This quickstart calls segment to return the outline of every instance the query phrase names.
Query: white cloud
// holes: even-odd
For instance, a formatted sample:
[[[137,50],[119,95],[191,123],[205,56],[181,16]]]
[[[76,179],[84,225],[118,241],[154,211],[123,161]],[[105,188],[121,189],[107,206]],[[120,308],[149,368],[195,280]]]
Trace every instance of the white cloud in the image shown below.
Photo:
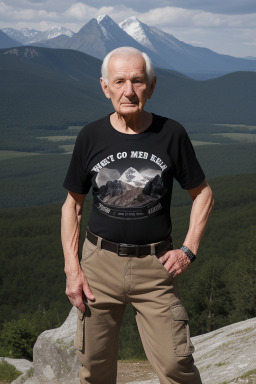
[[[172,7],[167,7],[154,9],[140,15],[140,19],[147,24],[156,26],[169,28],[176,27],[184,27],[186,28],[191,27],[212,28],[227,27],[234,28],[232,27],[246,28],[250,27],[255,28],[256,12],[255,14],[237,15],[232,15],[214,14],[209,12]]]
[[[121,6],[112,7],[112,8],[107,14],[117,23],[118,23],[124,20],[125,18],[133,16],[140,18],[141,14],[141,13],[135,11],[131,8],[125,7],[127,6],[119,5]],[[106,12],[105,13],[106,15]]]
[[[11,27],[19,29],[26,27],[44,30],[57,25],[66,27],[76,32],[92,18],[106,13],[117,23],[131,16],[135,16],[148,25],[155,26],[190,44],[207,47],[221,53],[231,54],[237,56],[256,56],[255,44],[256,28],[255,24],[256,13],[246,13],[246,9],[253,9],[251,0],[234,0],[232,4],[233,14],[223,13],[224,1],[217,0],[213,2],[202,0],[150,0],[139,5],[135,0],[131,0],[128,4],[122,0],[76,0],[28,0],[0,0],[0,28]],[[242,14],[235,14],[234,9],[238,10],[240,5]]]
[[[78,3],[72,4],[69,9],[68,9],[64,12],[64,16],[67,18],[73,18],[79,20],[83,20],[88,19],[94,15],[96,10],[95,8],[91,7],[80,2]]]
[[[65,18],[70,18],[85,22],[89,21],[91,18],[106,14],[113,19],[117,23],[124,20],[128,15],[130,16],[134,15],[139,16],[140,14],[127,7],[122,5],[114,7],[110,6],[106,6],[98,8],[91,7],[81,2],[79,2],[70,6],[63,14]]]
[[[12,9],[13,9],[12,7],[7,5],[3,2],[0,2],[0,15],[2,15],[1,18],[3,18],[7,16],[9,18],[12,14]]]

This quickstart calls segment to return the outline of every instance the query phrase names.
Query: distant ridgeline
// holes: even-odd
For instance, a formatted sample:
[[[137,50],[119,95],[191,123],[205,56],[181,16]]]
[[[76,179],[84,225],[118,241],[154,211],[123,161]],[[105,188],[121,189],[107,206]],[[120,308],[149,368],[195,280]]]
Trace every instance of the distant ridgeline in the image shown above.
[[[69,145],[73,144],[78,131],[75,127],[84,125],[113,111],[112,105],[104,96],[99,83],[101,61],[78,51],[32,47],[19,47],[0,50],[1,67],[0,72],[0,95],[1,99],[0,108],[1,121],[0,126],[1,137],[0,150],[11,150],[41,153],[66,152]],[[153,112],[169,117],[184,123],[188,131],[192,133],[198,133],[248,132],[255,133],[256,110],[254,101],[256,92],[256,72],[237,72],[218,78],[205,81],[199,81],[193,80],[177,72],[169,70],[157,69],[158,82],[153,98],[149,102],[147,108]]]

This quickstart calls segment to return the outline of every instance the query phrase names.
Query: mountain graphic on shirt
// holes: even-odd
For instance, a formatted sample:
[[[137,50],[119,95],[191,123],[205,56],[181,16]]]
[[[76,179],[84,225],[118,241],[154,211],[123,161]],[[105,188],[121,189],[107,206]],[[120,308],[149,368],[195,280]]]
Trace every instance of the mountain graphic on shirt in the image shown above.
[[[104,203],[112,206],[127,207],[138,207],[147,205],[159,199],[163,195],[164,191],[163,182],[161,176],[158,174],[152,177],[138,172],[135,168],[131,167],[124,171],[118,179],[114,180],[108,180],[106,184],[101,186],[97,194],[98,198]]]
[[[130,166],[119,178],[119,180],[130,185],[134,187],[137,187],[144,188],[147,183],[150,179],[150,177],[146,177],[139,173],[135,168],[131,167]]]

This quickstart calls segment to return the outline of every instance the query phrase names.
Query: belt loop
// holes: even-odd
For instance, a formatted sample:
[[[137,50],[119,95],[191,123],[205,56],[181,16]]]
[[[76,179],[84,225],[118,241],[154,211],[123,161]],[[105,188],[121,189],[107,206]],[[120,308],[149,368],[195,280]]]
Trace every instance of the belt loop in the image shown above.
[[[155,255],[156,254],[155,247],[155,243],[151,243],[153,244],[150,244],[151,248],[151,255]]]
[[[97,247],[100,251],[102,248],[102,238],[100,237],[98,237],[97,242]]]

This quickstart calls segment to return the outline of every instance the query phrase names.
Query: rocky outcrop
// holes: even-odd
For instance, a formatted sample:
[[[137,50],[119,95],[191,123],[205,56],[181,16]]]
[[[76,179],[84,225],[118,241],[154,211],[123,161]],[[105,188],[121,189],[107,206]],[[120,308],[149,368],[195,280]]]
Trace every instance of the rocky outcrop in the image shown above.
[[[215,384],[227,382],[231,384],[233,380],[244,375],[249,372],[256,369],[256,318],[248,320],[230,325],[209,333],[195,337],[193,340],[196,350],[194,355],[197,366],[201,374],[203,383],[206,384]]]
[[[194,354],[195,362],[201,373],[203,384],[234,384],[236,378],[240,377],[253,370],[256,370],[256,317],[242,322],[233,324],[209,333],[192,338],[196,351]],[[78,371],[79,365],[77,361],[73,342],[76,328],[76,309],[73,308],[64,324],[60,328],[43,332],[39,337],[34,347],[34,372],[33,377],[27,379],[23,376],[15,380],[12,384],[78,384]],[[159,382],[155,377],[148,381],[134,381],[133,384],[158,384]]]
[[[246,380],[235,380],[241,376],[245,376],[250,372],[256,370],[256,317],[242,322],[236,323],[202,335],[192,338],[192,341],[195,347],[195,351],[194,355],[195,363],[200,372],[203,384],[225,384],[246,383],[250,383]],[[146,381],[137,381],[131,382],[128,384],[160,384],[157,379]]]
[[[76,352],[74,346],[74,339],[76,328],[76,308],[73,307],[68,317],[61,327],[56,329],[45,331],[39,336],[33,350],[33,359],[34,373],[32,377],[24,381],[24,378],[18,378],[11,384],[24,384],[22,383],[31,384],[78,384],[78,374],[79,364],[76,357]]]

